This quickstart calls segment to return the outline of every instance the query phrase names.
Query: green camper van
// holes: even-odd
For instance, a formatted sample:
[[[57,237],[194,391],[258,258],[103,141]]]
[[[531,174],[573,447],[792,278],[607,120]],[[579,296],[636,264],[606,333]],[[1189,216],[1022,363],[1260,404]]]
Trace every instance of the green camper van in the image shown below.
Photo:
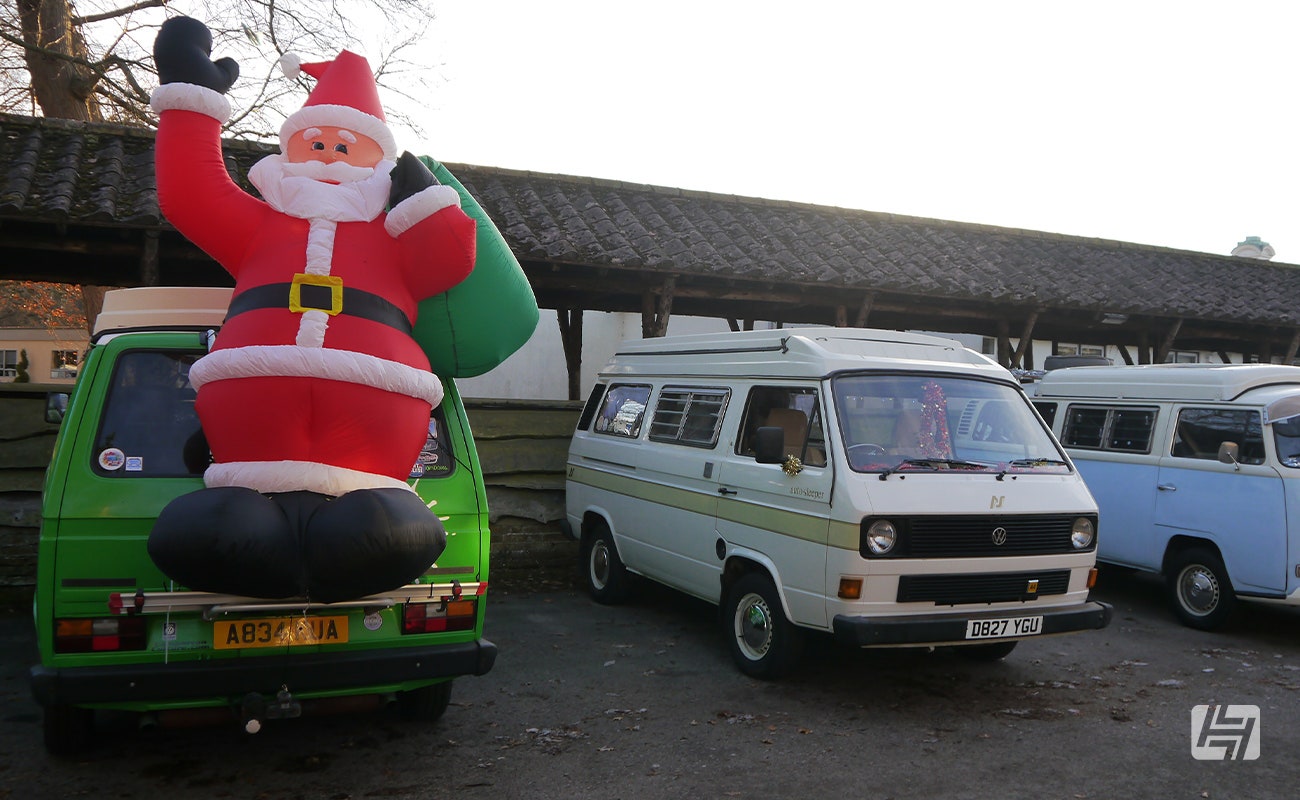
[[[441,519],[447,533],[447,549],[415,583],[357,600],[326,605],[301,598],[274,601],[191,591],[166,579],[147,555],[146,542],[155,517],[173,497],[200,488],[209,457],[195,412],[188,368],[205,353],[224,316],[231,290],[211,288],[149,288],[109,291],[83,367],[66,406],[45,483],[34,611],[40,662],[31,669],[32,689],[43,710],[46,748],[56,754],[76,753],[92,743],[97,709],[137,712],[162,724],[205,718],[229,718],[254,733],[267,721],[327,710],[393,703],[404,719],[432,721],[446,711],[454,677],[488,673],[497,648],[483,637],[490,537],[485,491],[470,429],[454,382],[444,378],[445,398],[431,416],[426,444],[412,470],[411,485]]]

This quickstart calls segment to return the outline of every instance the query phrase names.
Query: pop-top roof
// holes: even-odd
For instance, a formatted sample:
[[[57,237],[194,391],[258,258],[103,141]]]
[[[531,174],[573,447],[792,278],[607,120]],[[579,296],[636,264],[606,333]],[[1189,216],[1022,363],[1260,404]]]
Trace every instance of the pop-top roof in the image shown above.
[[[1048,372],[1032,389],[1031,393],[1038,397],[1205,401],[1230,401],[1249,391],[1267,387],[1287,385],[1300,389],[1300,367],[1264,364],[1157,364],[1113,367],[1097,366],[1075,367]]]

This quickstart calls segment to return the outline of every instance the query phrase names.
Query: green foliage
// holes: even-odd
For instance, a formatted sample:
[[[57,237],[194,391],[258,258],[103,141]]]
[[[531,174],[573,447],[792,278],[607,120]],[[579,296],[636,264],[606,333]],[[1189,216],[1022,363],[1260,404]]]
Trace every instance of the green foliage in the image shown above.
[[[20,350],[20,356],[16,366],[16,372],[15,383],[28,383],[32,381],[28,372],[29,360],[26,349]]]

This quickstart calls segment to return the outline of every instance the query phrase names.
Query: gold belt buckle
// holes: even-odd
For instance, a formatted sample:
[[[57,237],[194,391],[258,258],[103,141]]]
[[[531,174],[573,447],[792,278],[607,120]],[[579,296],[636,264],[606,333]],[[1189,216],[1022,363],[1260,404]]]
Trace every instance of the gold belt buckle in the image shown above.
[[[334,276],[298,273],[293,276],[289,296],[289,311],[297,313],[316,310],[324,312],[331,316],[341,313],[343,306],[343,282],[341,278]],[[330,307],[303,306],[301,302],[301,287],[305,284],[309,286],[327,287],[330,291]]]

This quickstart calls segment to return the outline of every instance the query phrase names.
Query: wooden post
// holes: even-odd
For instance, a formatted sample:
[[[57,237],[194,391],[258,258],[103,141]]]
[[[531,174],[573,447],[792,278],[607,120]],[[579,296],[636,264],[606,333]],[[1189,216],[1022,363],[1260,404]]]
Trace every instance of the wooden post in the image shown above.
[[[1183,322],[1182,318],[1178,318],[1170,327],[1155,354],[1154,363],[1164,363],[1172,347]]]
[[[1230,357],[1226,351],[1221,350],[1216,352],[1222,363],[1227,364],[1232,363]]]
[[[141,286],[157,286],[160,280],[159,251],[159,231],[145,231],[143,245],[140,261]]]
[[[1134,362],[1130,354],[1126,345],[1118,345],[1117,348],[1125,365],[1133,366]]]
[[[568,377],[568,400],[581,400],[580,392],[583,315],[583,309],[556,309],[557,317]]]
[[[1150,364],[1151,360],[1149,332],[1144,329],[1139,331],[1138,352],[1138,364]]]
[[[1039,311],[1035,309],[1027,318],[1023,332],[1017,344],[1010,366],[1013,368],[1020,368],[1035,326]]]
[[[859,307],[855,321],[855,327],[860,328],[866,327],[868,318],[872,308],[876,296],[874,292],[867,292],[864,296]]]
[[[847,327],[848,323],[847,316],[847,310],[846,306],[842,304],[837,304],[835,311],[835,327],[842,328]]]
[[[1004,319],[998,319],[996,325],[997,329],[998,355],[998,362],[1004,366],[1010,366],[1012,350],[1009,337],[1009,323]]]
[[[1293,334],[1281,364],[1290,365],[1295,361],[1298,351],[1300,351],[1300,329],[1296,329]]]
[[[643,338],[651,338],[663,336],[666,332],[671,311],[675,289],[676,276],[669,276],[660,290],[657,305],[652,291],[646,290],[642,296],[642,318]]]

